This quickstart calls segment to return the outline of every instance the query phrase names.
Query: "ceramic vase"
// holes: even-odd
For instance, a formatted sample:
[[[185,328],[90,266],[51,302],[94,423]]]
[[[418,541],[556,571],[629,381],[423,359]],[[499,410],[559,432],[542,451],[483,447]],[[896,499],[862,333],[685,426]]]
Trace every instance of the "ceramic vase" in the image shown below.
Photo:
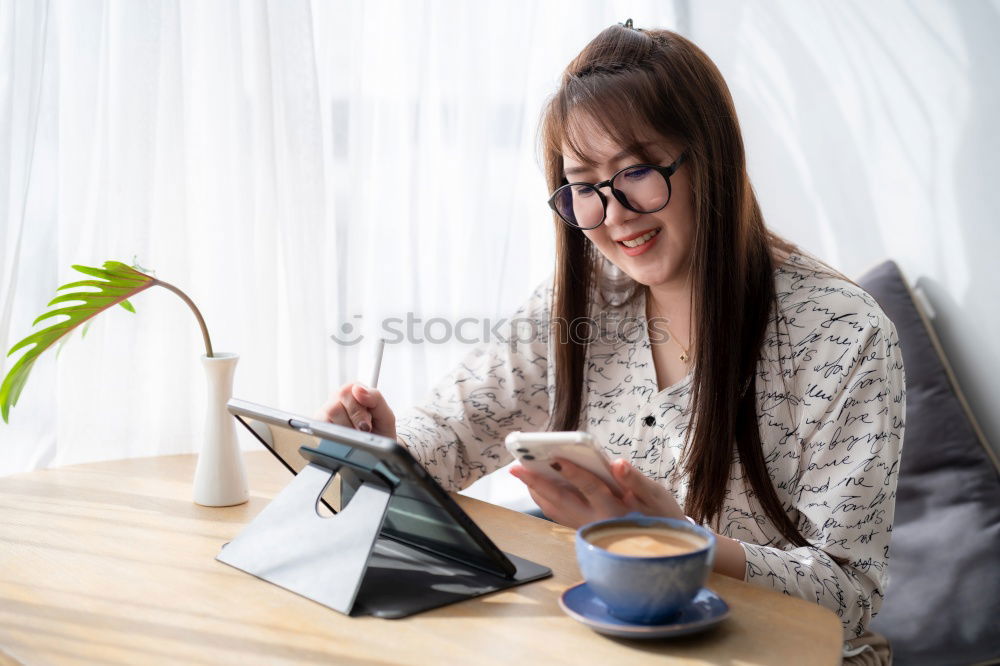
[[[245,503],[248,499],[248,490],[245,467],[237,436],[235,420],[225,407],[232,396],[233,380],[239,355],[232,353],[216,353],[213,357],[201,356],[202,365],[205,369],[207,384],[205,425],[194,480],[194,500],[197,504],[213,507],[230,506]]]

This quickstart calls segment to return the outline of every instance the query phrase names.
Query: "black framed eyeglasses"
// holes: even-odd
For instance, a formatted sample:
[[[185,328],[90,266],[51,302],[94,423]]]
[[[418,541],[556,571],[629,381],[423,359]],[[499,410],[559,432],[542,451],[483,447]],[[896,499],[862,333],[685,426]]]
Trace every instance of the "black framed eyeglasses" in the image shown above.
[[[672,192],[670,178],[678,169],[686,157],[686,150],[672,164],[665,166],[638,164],[625,167],[617,172],[609,179],[595,184],[585,183],[568,183],[558,188],[548,200],[548,204],[566,224],[578,229],[593,229],[604,223],[607,211],[607,197],[599,190],[608,186],[616,200],[629,210],[641,214],[658,212],[668,205]]]

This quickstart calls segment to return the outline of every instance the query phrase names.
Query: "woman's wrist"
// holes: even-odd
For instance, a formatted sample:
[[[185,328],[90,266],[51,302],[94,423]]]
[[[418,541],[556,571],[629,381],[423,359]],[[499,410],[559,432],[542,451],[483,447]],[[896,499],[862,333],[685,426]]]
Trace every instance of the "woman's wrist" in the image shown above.
[[[741,580],[745,580],[746,557],[743,548],[738,540],[727,537],[710,530],[716,536],[716,550],[713,571]],[[684,519],[697,526],[702,526],[690,516],[684,515]]]
[[[713,571],[740,580],[745,580],[746,560],[746,555],[740,541],[714,532],[716,539],[716,550]]]

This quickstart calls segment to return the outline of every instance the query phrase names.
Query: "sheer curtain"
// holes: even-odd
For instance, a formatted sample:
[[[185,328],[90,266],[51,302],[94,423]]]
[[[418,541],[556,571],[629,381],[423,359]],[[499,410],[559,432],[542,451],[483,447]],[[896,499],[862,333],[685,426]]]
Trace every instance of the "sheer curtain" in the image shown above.
[[[995,268],[1000,251],[1000,227],[997,223],[1000,138],[996,125],[1000,104],[1000,1],[948,2],[943,0],[826,2],[721,0],[708,3],[692,2],[686,17],[687,34],[715,60],[732,90],[748,150],[748,166],[766,218],[772,227],[855,277],[884,258],[894,258],[937,315],[933,324],[988,440],[1000,452],[1000,411],[995,408],[1000,382],[1000,308],[996,294],[1000,283]]]
[[[341,383],[369,376],[373,337],[385,318],[494,318],[511,313],[552,270],[554,246],[546,189],[535,145],[539,112],[570,58],[603,27],[631,16],[640,24],[673,26],[672,6],[660,3],[272,2],[53,2],[2,2],[0,149],[2,213],[0,342],[4,350],[26,335],[58,285],[76,278],[69,265],[133,259],[189,293],[205,315],[216,349],[241,354],[235,385],[236,396],[309,414]],[[162,289],[135,298],[136,316],[119,309],[102,315],[87,334],[39,360],[8,425],[0,424],[0,474],[98,459],[190,452],[197,449],[204,391],[199,355],[204,352],[195,322],[181,301]],[[455,341],[433,344],[443,330],[415,327],[414,339],[387,346],[379,385],[395,408],[413,403],[471,347]],[[496,499],[518,493],[509,479],[473,491]]]
[[[495,317],[511,312],[552,269],[553,235],[534,141],[540,110],[570,58],[603,27],[632,16],[637,26],[665,26],[688,35],[716,61],[731,87],[741,119],[752,174],[766,217],[777,230],[854,274],[885,256],[895,256],[939,310],[938,329],[988,433],[1000,433],[998,410],[986,410],[1000,373],[994,265],[998,240],[995,111],[1000,100],[997,3],[899,2],[675,2],[138,2],[0,0],[0,351],[26,335],[58,285],[75,278],[69,264],[135,259],[193,296],[208,320],[217,350],[240,352],[236,396],[310,413],[334,387],[369,373],[372,331],[385,317]],[[163,290],[136,298],[137,316],[121,310],[104,314],[87,335],[39,361],[8,426],[0,424],[0,474],[88,460],[195,451],[198,444],[203,392],[198,329],[182,302]],[[414,402],[470,347],[409,341],[387,347],[379,386],[398,409]],[[361,344],[338,344],[331,335],[351,340],[367,332]],[[494,499],[512,488],[494,483]]]

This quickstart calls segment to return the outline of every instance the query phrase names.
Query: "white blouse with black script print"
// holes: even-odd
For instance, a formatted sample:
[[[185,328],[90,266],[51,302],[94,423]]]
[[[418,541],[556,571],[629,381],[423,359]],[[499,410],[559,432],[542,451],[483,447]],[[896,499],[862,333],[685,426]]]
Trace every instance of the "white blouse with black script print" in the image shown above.
[[[756,503],[735,459],[720,519],[709,528],[741,542],[746,556],[745,581],[819,603],[840,615],[846,640],[861,635],[880,606],[888,583],[889,548],[904,427],[905,396],[902,357],[894,325],[866,292],[849,282],[833,277],[812,259],[794,254],[774,272],[779,309],[769,323],[755,384],[760,431],[767,468],[785,510],[812,547],[790,547]],[[456,491],[512,461],[503,444],[508,432],[544,430],[549,417],[555,378],[548,328],[552,278],[542,283],[512,318],[507,342],[494,341],[476,348],[435,386],[423,403],[401,413],[396,421],[399,438],[444,488]],[[683,507],[688,484],[679,464],[690,420],[691,373],[674,385],[658,391],[642,293],[619,307],[605,306],[599,316],[601,335],[590,343],[585,377],[587,393],[583,422],[612,459],[625,458],[650,478],[657,479]],[[840,567],[830,555],[844,557],[849,563]]]

